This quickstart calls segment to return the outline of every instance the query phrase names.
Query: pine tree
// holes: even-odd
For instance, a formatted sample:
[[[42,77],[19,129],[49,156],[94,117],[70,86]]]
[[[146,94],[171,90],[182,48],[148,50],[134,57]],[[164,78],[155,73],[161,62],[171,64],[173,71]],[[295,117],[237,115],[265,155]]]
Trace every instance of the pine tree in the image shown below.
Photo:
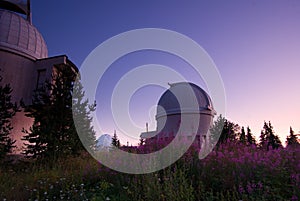
[[[114,134],[112,138],[112,145],[117,148],[121,147],[120,146],[120,142],[116,133],[116,131],[114,131]]]
[[[291,126],[290,129],[290,133],[288,137],[287,135],[286,142],[287,146],[295,145],[299,145],[300,143],[299,144],[298,139],[296,135],[295,135],[293,130]]]
[[[246,144],[246,136],[245,132],[244,127],[242,127],[239,140],[240,140],[241,143]]]
[[[262,131],[261,132],[260,141],[260,145],[262,148],[266,148],[268,151],[270,146],[271,147],[274,149],[279,148],[281,145],[282,147],[281,142],[278,136],[274,134],[273,125],[272,127],[270,120],[269,123],[264,122],[264,126]]]
[[[212,144],[211,143],[212,147],[214,144],[219,144],[219,139],[222,133],[224,125],[224,123],[226,119],[220,115],[219,115],[216,121],[214,121],[213,125],[210,129],[209,131],[210,133],[210,137],[211,139],[209,140]]]
[[[73,139],[74,144],[73,147],[74,151],[83,149],[82,144],[89,148],[90,152],[91,151],[95,150],[96,134],[92,125],[92,120],[91,113],[95,111],[96,109],[96,104],[95,100],[93,104],[89,104],[88,98],[84,100],[85,92],[83,91],[83,87],[80,82],[76,82],[74,86],[73,95],[73,106],[72,110],[73,114],[73,117],[76,122],[76,131],[81,134],[80,135],[81,142],[79,142],[75,136]]]
[[[268,130],[268,126],[266,122],[264,122],[263,130],[261,130],[261,133],[259,142],[259,146],[263,148],[267,148],[267,144],[268,144],[267,140]]]
[[[251,128],[250,130],[249,126],[247,126],[247,133],[246,138],[248,146],[249,145],[256,144],[255,138],[253,136],[251,132]]]
[[[44,86],[37,89],[34,93],[33,103],[32,106],[25,108],[26,116],[34,118],[34,125],[28,130],[22,129],[25,134],[23,140],[28,141],[25,144],[26,148],[24,152],[28,157],[50,158],[54,160],[61,156],[79,154],[84,148],[77,133],[77,129],[80,129],[80,132],[86,132],[83,140],[85,144],[93,145],[95,141],[95,133],[91,124],[90,112],[95,109],[95,105],[88,106],[88,100],[83,100],[84,93],[80,84],[74,86],[74,82],[76,78],[76,74],[67,66],[61,66],[57,67],[52,77],[52,81],[47,81]],[[74,123],[73,117],[77,119],[81,120],[81,124],[76,127]],[[76,98],[72,98],[74,94]]]
[[[145,143],[145,139],[142,138],[141,137],[138,145],[141,146],[143,146]]]
[[[0,159],[3,159],[9,152],[10,154],[12,150],[15,146],[14,147],[15,140],[13,140],[10,136],[13,127],[11,123],[12,118],[13,118],[18,110],[18,108],[17,104],[12,102],[11,97],[12,90],[9,84],[5,84],[4,86],[0,85]],[[0,75],[0,82],[2,82],[2,78]]]
[[[238,132],[240,129],[239,125],[229,121],[225,118],[220,115],[216,121],[215,120],[214,124],[210,130],[211,137],[211,141],[213,144],[218,140],[217,146],[228,141],[233,141],[237,140]]]

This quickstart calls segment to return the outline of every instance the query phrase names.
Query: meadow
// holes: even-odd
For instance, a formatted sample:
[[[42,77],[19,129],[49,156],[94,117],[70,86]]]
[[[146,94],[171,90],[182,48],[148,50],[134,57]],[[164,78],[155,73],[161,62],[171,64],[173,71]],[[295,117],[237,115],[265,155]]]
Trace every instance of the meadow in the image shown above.
[[[192,148],[176,162],[167,168],[154,173],[138,175],[120,173],[109,169],[98,162],[87,153],[83,153],[77,157],[62,158],[55,162],[25,160],[17,163],[0,167],[0,200],[107,200],[134,201],[151,200],[155,201],[182,200],[188,201],[239,200],[247,201],[254,200],[283,200],[296,201],[300,199],[300,146],[290,146],[283,148],[264,150],[253,145],[249,146],[236,142],[229,142],[214,149],[205,159],[199,160],[197,148]]]

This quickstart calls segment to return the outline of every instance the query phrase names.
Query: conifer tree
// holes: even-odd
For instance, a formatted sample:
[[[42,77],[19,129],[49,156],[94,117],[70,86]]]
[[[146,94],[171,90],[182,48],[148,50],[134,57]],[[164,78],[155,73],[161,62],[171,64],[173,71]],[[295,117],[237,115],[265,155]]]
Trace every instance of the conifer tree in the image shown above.
[[[12,98],[11,96],[12,90],[9,84],[4,84],[6,85],[0,85],[0,159],[3,159],[7,154],[11,152],[14,147],[15,140],[13,140],[10,136],[13,127],[11,123],[12,118],[13,118],[18,110],[18,108],[17,104],[12,102]],[[0,75],[0,83],[2,82],[2,78]]]
[[[145,144],[145,139],[141,138],[140,137],[139,144],[137,145],[142,146]]]
[[[246,136],[245,132],[244,127],[242,127],[239,140],[240,140],[241,143],[246,144]]]
[[[293,130],[291,126],[290,129],[290,133],[288,137],[287,135],[286,142],[287,146],[295,145],[299,145],[298,139],[296,135],[295,135]]]
[[[73,118],[81,119],[81,124],[78,128],[82,130],[83,129],[86,134],[83,140],[90,141],[84,143],[93,146],[95,139],[95,133],[91,124],[90,112],[95,110],[95,104],[89,106],[87,100],[83,100],[84,93],[80,84],[73,85],[77,75],[77,74],[67,66],[57,66],[52,78],[52,81],[47,81],[44,86],[37,89],[34,93],[33,103],[32,106],[25,108],[26,116],[34,118],[34,125],[28,130],[23,129],[26,148],[24,152],[28,157],[33,157],[57,159],[58,157],[72,154],[73,155],[79,154],[82,149],[84,148],[77,133]],[[75,100],[72,96],[75,95]]]
[[[247,143],[248,145],[255,144],[256,144],[255,138],[253,136],[251,132],[251,128],[250,130],[249,126],[247,126],[247,132],[246,137]]]
[[[227,120],[221,115],[219,115],[216,121],[215,120],[212,126],[209,131],[210,133],[210,139],[209,141],[213,144],[211,145],[218,144],[219,144],[219,140],[223,130],[225,120]]]
[[[222,143],[226,143],[228,141],[233,141],[237,140],[238,132],[240,129],[239,125],[232,122],[231,122],[225,118],[220,115],[216,121],[215,120],[214,124],[210,130],[211,138],[211,142],[213,143],[217,141],[218,140],[217,146],[218,145]]]
[[[262,148],[266,148],[268,151],[270,146],[271,147],[274,149],[279,148],[281,145],[282,147],[281,142],[278,136],[274,134],[273,125],[272,127],[270,120],[269,123],[264,122],[264,126],[262,131],[261,132],[260,141],[260,145]]]
[[[114,134],[112,138],[112,145],[117,148],[121,147],[120,146],[120,142],[116,133],[116,131],[114,131]]]

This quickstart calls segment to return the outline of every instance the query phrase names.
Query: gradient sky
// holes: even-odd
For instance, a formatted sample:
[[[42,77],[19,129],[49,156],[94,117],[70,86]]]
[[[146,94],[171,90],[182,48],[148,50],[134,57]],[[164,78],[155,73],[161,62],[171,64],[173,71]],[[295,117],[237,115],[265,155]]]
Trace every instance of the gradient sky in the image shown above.
[[[32,0],[33,23],[43,35],[48,47],[49,56],[65,54],[79,67],[91,51],[101,43],[113,36],[129,30],[141,28],[160,28],[173,30],[190,37],[204,48],[214,61],[220,73],[224,83],[226,94],[226,118],[242,126],[250,126],[254,134],[258,137],[263,126],[264,120],[272,122],[276,134],[278,134],[283,143],[291,125],[297,134],[300,129],[300,89],[300,2],[296,0],[278,1],[242,1],[238,0],[234,1],[177,1],[173,0],[155,1],[102,1],[56,0],[46,1]],[[98,104],[97,113],[99,120],[103,125],[104,132],[112,134],[114,129],[110,112],[110,95],[114,85],[123,74],[136,66],[151,63],[157,63],[166,65],[185,75],[186,79],[206,88],[204,84],[182,60],[172,55],[155,51],[141,51],[122,57],[113,64],[99,85],[102,90],[98,91],[96,100]],[[155,105],[163,92],[163,88],[149,86],[142,89],[134,95],[130,104],[130,113],[134,122],[140,127],[144,127],[145,122],[151,122],[149,115],[150,108]],[[122,143],[126,143],[127,137],[120,136]],[[155,115],[155,111],[151,110],[150,114]],[[155,125],[151,124],[151,129],[155,129]],[[139,132],[133,135],[139,136]]]

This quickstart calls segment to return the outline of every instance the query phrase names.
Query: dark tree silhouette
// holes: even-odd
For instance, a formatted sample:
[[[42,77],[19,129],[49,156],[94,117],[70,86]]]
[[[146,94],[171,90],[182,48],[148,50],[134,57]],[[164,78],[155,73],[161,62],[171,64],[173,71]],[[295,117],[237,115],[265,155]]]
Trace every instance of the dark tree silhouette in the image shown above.
[[[116,133],[116,131],[114,131],[114,134],[112,138],[112,145],[115,147],[119,148],[120,146],[120,142]]]
[[[5,84],[4,86],[0,85],[0,159],[2,159],[9,153],[10,153],[15,146],[14,145],[15,142],[10,136],[13,127],[11,123],[12,118],[13,118],[18,110],[18,108],[17,104],[12,102],[11,97],[12,90],[9,84]],[[0,75],[0,83],[2,82],[2,78]]]
[[[251,128],[250,130],[249,126],[247,126],[247,132],[246,136],[247,144],[249,145],[256,144],[256,141],[251,132]]]
[[[286,142],[287,146],[295,145],[299,145],[300,143],[299,144],[298,139],[296,135],[295,135],[293,130],[291,126],[290,129],[290,133],[288,137],[287,135]]]
[[[95,133],[91,124],[90,112],[95,109],[95,104],[89,105],[87,100],[83,100],[84,93],[80,84],[73,85],[77,75],[77,74],[66,66],[58,66],[53,74],[51,82],[47,81],[44,86],[42,86],[35,91],[32,106],[25,108],[26,116],[34,118],[34,125],[28,130],[23,129],[26,149],[23,153],[29,157],[50,158],[54,160],[62,156],[69,155],[78,155],[84,148],[77,133],[73,118],[81,118],[81,124],[78,129],[83,129],[85,133],[84,139],[85,143],[91,146],[95,143]],[[73,98],[73,94],[76,94],[75,99]]]
[[[221,134],[223,130],[225,119],[225,118],[221,116],[223,115],[219,115],[216,121],[214,121],[213,125],[210,129],[210,139],[211,137],[210,141],[212,144],[213,145],[218,143],[219,145],[219,139]]]
[[[145,143],[145,139],[142,138],[141,137],[138,145],[141,146],[143,146]]]
[[[241,143],[246,144],[246,136],[245,131],[243,126],[241,129],[240,138],[239,139]]]
[[[273,125],[272,127],[270,120],[269,123],[264,122],[264,126],[262,132],[261,130],[260,141],[260,145],[262,148],[266,148],[268,151],[270,146],[271,147],[274,149],[278,148],[282,146],[281,142],[278,136],[274,134]]]
[[[229,121],[225,118],[220,115],[216,121],[215,120],[214,124],[210,130],[211,137],[211,141],[213,144],[218,140],[217,145],[219,145],[228,141],[236,141],[238,136],[238,133],[240,129],[239,125]],[[219,139],[218,139],[218,135],[220,135]]]

